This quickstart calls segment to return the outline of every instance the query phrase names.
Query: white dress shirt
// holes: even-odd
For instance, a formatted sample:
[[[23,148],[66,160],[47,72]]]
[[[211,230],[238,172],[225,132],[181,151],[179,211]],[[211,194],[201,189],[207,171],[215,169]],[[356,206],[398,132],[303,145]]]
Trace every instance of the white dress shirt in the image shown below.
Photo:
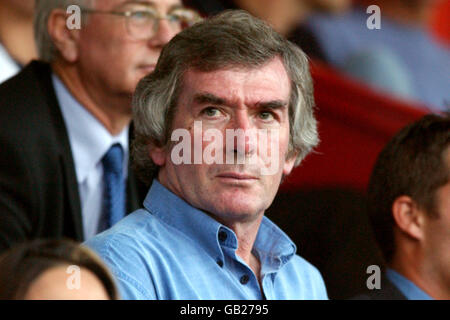
[[[14,61],[6,50],[2,45],[0,42],[0,84],[11,77],[15,75],[20,69],[19,65]]]
[[[92,237],[100,231],[99,228],[103,223],[104,218],[103,201],[103,168],[101,160],[112,145],[119,143],[122,147],[124,151],[124,161],[123,165],[125,178],[127,177],[128,167],[128,157],[129,153],[128,140],[129,125],[118,136],[112,136],[102,124],[74,98],[59,78],[53,74],[52,78],[56,93],[67,129],[75,167],[80,197],[84,235],[86,240]]]

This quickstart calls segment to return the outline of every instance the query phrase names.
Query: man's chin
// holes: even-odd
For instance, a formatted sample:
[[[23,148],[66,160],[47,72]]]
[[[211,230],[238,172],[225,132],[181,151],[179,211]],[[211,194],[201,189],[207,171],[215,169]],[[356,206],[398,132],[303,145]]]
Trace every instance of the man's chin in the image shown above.
[[[139,70],[138,71],[142,78],[143,77],[153,72],[155,68],[155,64],[151,64],[149,65],[145,65],[139,66],[137,70]]]
[[[263,214],[265,210],[259,206],[256,206],[252,204],[240,203],[228,203],[227,205],[219,208],[214,209],[215,213],[213,214],[219,222],[221,222],[225,224],[230,223],[244,223],[253,221],[259,217]]]

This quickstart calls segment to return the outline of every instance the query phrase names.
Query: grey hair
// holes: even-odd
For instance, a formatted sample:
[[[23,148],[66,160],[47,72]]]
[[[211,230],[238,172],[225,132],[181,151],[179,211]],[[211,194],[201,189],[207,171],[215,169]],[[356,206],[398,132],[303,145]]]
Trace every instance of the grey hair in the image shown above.
[[[150,149],[156,147],[164,148],[168,146],[173,117],[182,85],[184,74],[189,68],[205,72],[234,67],[256,68],[264,65],[276,57],[281,58],[291,81],[291,94],[289,106],[290,139],[289,143],[288,158],[297,154],[295,165],[299,165],[302,160],[319,142],[316,120],[314,116],[314,107],[313,86],[307,57],[302,50],[277,33],[266,23],[242,10],[229,10],[198,23],[176,35],[164,48],[154,71],[139,82],[133,97],[133,115],[135,130],[135,137],[132,148],[132,154],[135,169],[143,181],[150,183],[158,169],[149,156]]]
[[[53,43],[53,41],[48,31],[48,20],[52,11],[56,9],[63,9],[65,12],[70,5],[77,5],[81,7],[91,5],[96,0],[36,0],[34,15],[34,34],[40,60],[51,63],[55,59],[57,50]]]

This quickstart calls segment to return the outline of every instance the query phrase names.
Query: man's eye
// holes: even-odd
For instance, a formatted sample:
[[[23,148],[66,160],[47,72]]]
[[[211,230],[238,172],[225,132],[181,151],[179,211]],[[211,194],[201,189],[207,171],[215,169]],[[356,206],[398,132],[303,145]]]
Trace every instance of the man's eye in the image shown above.
[[[131,17],[136,21],[146,21],[151,20],[156,18],[156,16],[153,12],[149,11],[134,11],[131,13]]]
[[[274,117],[272,113],[267,111],[266,111],[259,113],[259,115],[260,119],[265,120],[272,120]]]
[[[200,19],[199,15],[195,13],[195,11],[183,9],[178,9],[180,10],[176,10],[169,15],[168,14],[169,21],[180,24],[180,27],[183,29],[189,27],[195,23],[196,22],[200,20]]]
[[[216,108],[212,107],[208,107],[204,109],[203,108],[202,113],[205,115],[209,117],[214,117],[219,115],[220,113],[220,111]]]

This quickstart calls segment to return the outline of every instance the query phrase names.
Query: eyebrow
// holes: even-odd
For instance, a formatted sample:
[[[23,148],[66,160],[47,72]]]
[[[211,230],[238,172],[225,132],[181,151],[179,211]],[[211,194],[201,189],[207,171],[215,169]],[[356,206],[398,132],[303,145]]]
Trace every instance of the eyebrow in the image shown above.
[[[205,104],[224,105],[228,105],[230,106],[234,104],[226,100],[228,99],[219,97],[213,94],[209,93],[199,93],[194,95],[194,101],[198,104]],[[271,101],[265,101],[256,103],[255,106],[260,108],[267,109],[280,109],[285,107],[289,104],[285,101],[279,100],[273,100]]]
[[[194,95],[194,99],[192,100],[198,104],[209,104],[222,105],[226,105],[228,104],[226,99],[218,97],[213,94],[209,93],[199,93]]]
[[[151,2],[146,1],[132,0],[127,0],[129,1],[125,1],[119,4],[118,6],[120,6],[132,4],[149,5],[150,5],[154,6],[155,4],[154,2],[150,1]]]
[[[147,6],[154,8],[156,8],[156,3],[153,1],[144,1],[134,0],[130,0],[122,3],[117,6],[119,8],[126,5],[135,4]],[[171,6],[168,11],[173,11],[173,10],[181,8],[186,8],[181,4],[175,4]]]
[[[279,100],[272,100],[274,101],[262,102],[258,102],[256,105],[264,109],[280,109],[285,107],[289,104],[285,101]]]
[[[180,4],[175,4],[171,6],[168,11],[169,11],[169,12],[174,10],[177,9],[182,8],[182,9],[186,8],[184,5]]]

